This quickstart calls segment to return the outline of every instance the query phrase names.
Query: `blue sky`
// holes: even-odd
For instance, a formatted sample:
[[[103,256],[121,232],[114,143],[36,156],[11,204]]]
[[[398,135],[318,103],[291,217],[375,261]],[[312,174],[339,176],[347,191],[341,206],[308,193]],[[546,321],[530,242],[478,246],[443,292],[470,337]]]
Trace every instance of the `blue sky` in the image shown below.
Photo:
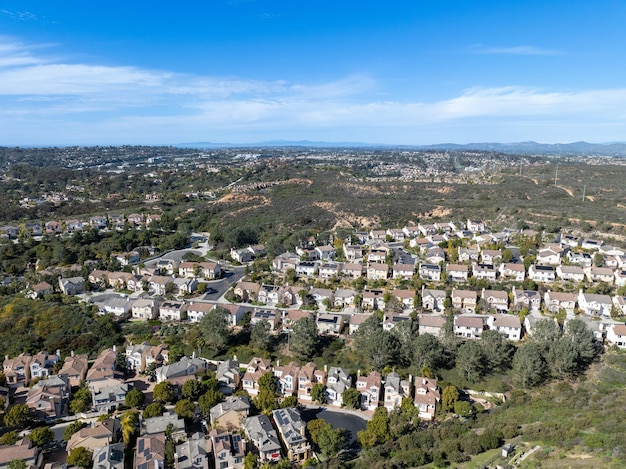
[[[529,1],[393,1],[207,0],[194,2],[126,1],[89,2],[70,0],[0,0],[0,145],[170,144],[202,141],[244,143],[277,139],[400,144],[537,141],[549,143],[578,141],[603,142],[626,140],[626,1],[595,2],[571,0]]]

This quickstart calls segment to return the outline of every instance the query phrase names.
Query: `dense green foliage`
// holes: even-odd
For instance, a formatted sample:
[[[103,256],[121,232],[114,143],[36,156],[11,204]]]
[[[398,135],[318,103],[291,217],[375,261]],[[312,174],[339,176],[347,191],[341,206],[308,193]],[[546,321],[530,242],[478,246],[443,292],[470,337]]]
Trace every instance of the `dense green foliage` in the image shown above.
[[[67,352],[71,350],[81,353],[96,355],[101,349],[124,343],[118,326],[109,315],[95,316],[89,305],[72,302],[36,300],[8,296],[0,298],[0,355],[16,356],[25,351],[34,354],[42,350],[61,350]]]

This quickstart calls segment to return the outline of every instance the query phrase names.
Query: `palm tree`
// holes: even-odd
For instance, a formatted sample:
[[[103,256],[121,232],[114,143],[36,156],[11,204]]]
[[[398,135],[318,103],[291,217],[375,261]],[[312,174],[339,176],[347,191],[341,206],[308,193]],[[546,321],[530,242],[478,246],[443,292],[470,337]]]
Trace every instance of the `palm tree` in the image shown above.
[[[122,416],[120,420],[121,427],[124,443],[128,446],[130,441],[134,437],[139,419],[138,412],[137,410],[132,409],[125,412]]]

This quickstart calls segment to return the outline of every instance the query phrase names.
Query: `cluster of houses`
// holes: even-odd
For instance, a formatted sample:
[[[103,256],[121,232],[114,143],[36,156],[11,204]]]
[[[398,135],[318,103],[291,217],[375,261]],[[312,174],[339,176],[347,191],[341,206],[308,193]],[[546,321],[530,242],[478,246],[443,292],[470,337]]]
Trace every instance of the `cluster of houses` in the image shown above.
[[[93,216],[87,219],[50,220],[43,222],[26,222],[20,225],[7,225],[0,227],[0,238],[11,239],[17,239],[20,233],[26,233],[33,237],[41,237],[45,235],[69,235],[76,232],[81,232],[93,229],[100,231],[107,231],[114,230],[121,231],[127,228],[131,228],[138,229],[144,227],[149,227],[152,223],[161,219],[161,215],[156,213],[151,214],[133,213],[128,215],[118,214],[109,214],[105,216],[99,215]]]

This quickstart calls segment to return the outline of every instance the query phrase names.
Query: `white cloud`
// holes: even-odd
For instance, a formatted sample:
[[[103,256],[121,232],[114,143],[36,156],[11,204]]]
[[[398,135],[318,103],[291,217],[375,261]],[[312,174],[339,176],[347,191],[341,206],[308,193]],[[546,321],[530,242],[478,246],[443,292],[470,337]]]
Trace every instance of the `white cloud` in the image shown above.
[[[537,55],[541,56],[550,55],[560,55],[559,51],[542,48],[534,46],[525,45],[504,47],[500,47],[486,46],[482,44],[476,44],[469,46],[469,52],[476,54],[488,54],[511,55]]]
[[[286,80],[266,81],[236,77],[197,76],[136,67],[73,63],[36,52],[40,46],[30,46],[0,37],[0,138],[4,144],[26,144],[35,142],[10,140],[38,138],[39,142],[84,143],[156,143],[205,140],[224,141],[247,141],[272,138],[308,138],[407,143],[427,143],[426,138],[448,134],[457,136],[438,139],[449,141],[487,140],[503,140],[505,135],[520,135],[519,140],[535,139],[549,141],[548,132],[552,132],[553,141],[565,141],[563,135],[577,135],[576,139],[616,140],[626,129],[626,88],[590,90],[547,90],[517,86],[493,87],[472,87],[443,100],[386,101],[371,98],[370,94],[379,92],[383,86],[367,75],[354,75],[323,83],[297,83]],[[603,127],[611,132],[602,138]]]

